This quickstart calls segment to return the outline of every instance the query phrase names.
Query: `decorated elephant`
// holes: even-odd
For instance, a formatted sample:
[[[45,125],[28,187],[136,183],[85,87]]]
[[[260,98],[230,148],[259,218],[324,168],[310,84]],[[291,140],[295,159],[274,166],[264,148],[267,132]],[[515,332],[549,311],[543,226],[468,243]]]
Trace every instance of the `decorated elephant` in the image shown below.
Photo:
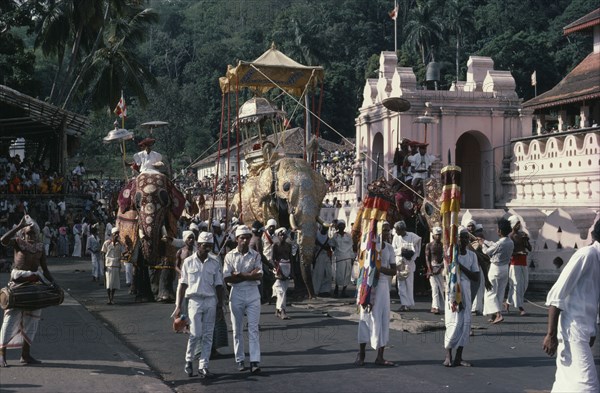
[[[265,163],[259,168],[254,168],[242,189],[241,216],[245,224],[250,225],[255,219],[264,223],[270,218],[275,218],[281,226],[291,228],[297,231],[302,277],[307,289],[309,298],[315,297],[312,286],[311,267],[314,256],[316,244],[317,223],[323,199],[326,193],[326,184],[322,176],[315,172],[307,161],[297,158],[282,158],[277,160],[272,164]],[[236,209],[239,202],[235,201],[232,207]]]
[[[174,267],[176,250],[171,244],[171,240],[177,236],[177,222],[185,206],[185,199],[182,193],[174,187],[166,175],[159,173],[148,173],[142,172],[122,189],[119,196],[119,208],[117,222],[122,240],[127,247],[126,258],[134,264],[135,268],[132,289],[137,295],[137,300],[144,301],[153,301],[156,296],[161,301],[175,301],[175,295],[172,285],[175,276]]]

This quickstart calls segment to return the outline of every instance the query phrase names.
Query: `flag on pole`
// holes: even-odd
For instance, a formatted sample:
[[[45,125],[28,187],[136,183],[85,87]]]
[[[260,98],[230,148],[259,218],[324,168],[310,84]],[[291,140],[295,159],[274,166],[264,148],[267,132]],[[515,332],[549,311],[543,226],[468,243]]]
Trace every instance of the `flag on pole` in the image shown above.
[[[453,165],[449,165],[441,169],[442,184],[443,184],[441,200],[440,213],[442,219],[444,258],[448,273],[447,294],[447,300],[453,312],[459,311],[463,309],[462,293],[463,293],[460,282],[460,270],[458,264],[458,217],[460,210],[461,190],[460,186],[461,178],[461,168]]]
[[[398,11],[398,6],[399,5],[395,4],[395,8],[391,11],[389,13],[390,18],[395,21],[397,19]]]
[[[359,263],[359,272],[357,280],[357,304],[365,309],[369,312],[376,301],[374,288],[378,285],[379,271],[381,267],[381,260],[382,240],[380,236],[383,222],[386,218],[390,206],[390,202],[379,196],[368,196],[363,203],[363,210],[357,220],[353,229],[360,228],[361,237],[360,240],[360,248],[358,257]]]
[[[532,86],[536,86],[537,84],[537,78],[536,71],[534,71],[531,76],[531,84]]]
[[[123,119],[127,119],[127,109],[126,105],[125,100],[122,94],[120,99],[115,109],[114,108],[114,113],[119,117]]]

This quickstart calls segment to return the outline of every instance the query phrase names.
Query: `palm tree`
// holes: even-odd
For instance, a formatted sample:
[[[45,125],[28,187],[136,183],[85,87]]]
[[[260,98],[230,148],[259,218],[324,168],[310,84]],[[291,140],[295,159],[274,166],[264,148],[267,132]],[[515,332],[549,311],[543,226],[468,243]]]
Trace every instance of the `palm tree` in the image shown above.
[[[445,3],[444,14],[445,12],[445,18],[448,22],[447,27],[448,31],[454,33],[456,40],[456,53],[455,57],[456,65],[456,81],[459,81],[459,61],[461,40],[464,35],[463,33],[468,30],[473,28],[475,21],[471,2],[467,0],[450,0]]]
[[[432,47],[442,38],[443,27],[443,23],[437,14],[438,10],[434,0],[423,0],[417,2],[416,6],[409,11],[408,20],[403,29],[405,40],[405,45],[410,49],[416,49],[421,58],[423,65],[426,65],[426,52],[430,52]]]
[[[151,9],[143,9],[135,7],[130,7],[124,16],[111,18],[105,27],[102,41],[99,48],[88,55],[71,88],[65,100],[64,106],[67,105],[79,87],[82,80],[86,80],[87,93],[92,95],[92,102],[95,107],[108,106],[109,108],[118,101],[121,90],[126,87],[136,95],[144,106],[147,102],[147,98],[144,88],[144,82],[155,84],[155,79],[146,67],[140,61],[135,53],[136,46],[143,42],[146,36],[149,25],[158,21],[158,14]]]
[[[109,63],[114,74],[129,75],[125,78],[111,78],[121,82],[132,83],[132,86],[124,85],[115,88],[116,92],[125,87],[131,87],[136,94],[140,94],[139,81],[144,80],[152,81],[145,69],[134,57],[134,48],[144,39],[148,24],[158,21],[158,15],[150,9],[145,9],[136,2],[125,0],[48,0],[40,16],[37,30],[36,47],[41,49],[44,56],[56,56],[58,64],[49,100],[65,108],[70,105],[77,92],[82,100],[91,93],[95,104],[101,101],[94,97],[95,91],[81,87],[81,81],[89,77],[92,68],[98,77],[108,70],[98,68],[102,59],[113,58]],[[64,63],[67,47],[71,48],[66,69]],[[140,101],[145,103],[145,94]],[[121,71],[116,70],[118,66],[123,67]],[[133,72],[137,77],[131,77]]]

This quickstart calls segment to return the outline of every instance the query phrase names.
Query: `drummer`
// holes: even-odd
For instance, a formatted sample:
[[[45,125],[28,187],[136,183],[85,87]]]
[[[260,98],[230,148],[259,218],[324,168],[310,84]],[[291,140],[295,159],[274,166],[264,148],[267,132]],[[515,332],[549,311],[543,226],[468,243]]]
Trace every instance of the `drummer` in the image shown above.
[[[24,217],[17,226],[6,233],[0,240],[3,246],[11,245],[14,249],[14,257],[13,268],[11,272],[11,281],[15,283],[42,281],[54,285],[54,281],[47,267],[43,243],[38,241],[39,227],[35,222],[29,221]],[[5,310],[0,336],[0,367],[6,367],[6,348],[22,348],[20,363],[26,365],[42,363],[32,357],[30,353],[31,345],[35,336],[41,316],[41,309],[27,310],[15,308]]]

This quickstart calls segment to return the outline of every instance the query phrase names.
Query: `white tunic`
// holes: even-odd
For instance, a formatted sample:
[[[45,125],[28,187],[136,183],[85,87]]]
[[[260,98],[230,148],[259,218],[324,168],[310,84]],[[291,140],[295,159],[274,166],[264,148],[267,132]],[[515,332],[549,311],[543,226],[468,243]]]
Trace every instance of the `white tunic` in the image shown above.
[[[375,291],[375,301],[371,312],[367,312],[360,306],[360,313],[358,331],[358,343],[369,343],[373,349],[378,349],[385,346],[389,340],[390,301],[390,276],[380,273],[377,285],[373,290]],[[381,256],[381,266],[388,268],[395,263],[393,248],[390,243],[384,243],[387,245],[382,249]]]
[[[583,247],[574,254],[562,271],[557,281],[551,289],[547,296],[546,305],[556,307],[561,310],[558,323],[558,330],[557,334],[559,342],[556,361],[557,369],[552,392],[560,392],[573,391],[582,392],[600,392],[600,385],[592,351],[589,346],[590,338],[597,335],[596,319],[600,302],[600,243],[595,241],[591,246]]]
[[[466,274],[461,272],[460,277],[460,281],[462,293],[462,297],[463,309],[459,311],[452,311],[449,301],[446,302],[445,313],[445,322],[446,330],[444,340],[444,347],[447,349],[459,347],[463,347],[468,343],[471,323],[471,296],[470,281]],[[476,254],[468,249],[466,255],[458,255],[458,262],[472,272],[479,272],[479,268]]]
[[[140,167],[139,172],[142,173],[160,173],[154,168],[154,164],[162,161],[162,156],[160,153],[153,151],[147,152],[144,150],[133,155],[134,162]]]

